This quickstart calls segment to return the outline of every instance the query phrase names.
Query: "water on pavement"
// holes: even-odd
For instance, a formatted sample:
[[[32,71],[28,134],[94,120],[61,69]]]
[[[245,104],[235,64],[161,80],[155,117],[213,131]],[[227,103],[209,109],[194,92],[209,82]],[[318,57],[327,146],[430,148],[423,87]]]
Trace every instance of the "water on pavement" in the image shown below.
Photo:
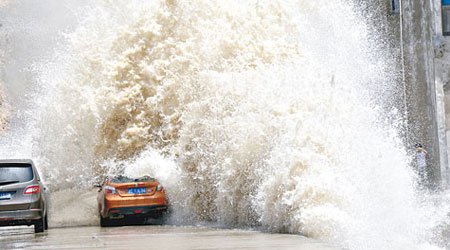
[[[343,249],[335,246],[297,235],[285,234],[264,233],[256,231],[232,229],[222,229],[202,227],[154,226],[150,225],[143,226],[130,226],[103,228],[99,227],[78,227],[52,228],[44,233],[34,234],[32,226],[10,227],[0,228],[0,249],[120,249],[241,249],[256,249],[260,250],[269,249],[331,250]]]

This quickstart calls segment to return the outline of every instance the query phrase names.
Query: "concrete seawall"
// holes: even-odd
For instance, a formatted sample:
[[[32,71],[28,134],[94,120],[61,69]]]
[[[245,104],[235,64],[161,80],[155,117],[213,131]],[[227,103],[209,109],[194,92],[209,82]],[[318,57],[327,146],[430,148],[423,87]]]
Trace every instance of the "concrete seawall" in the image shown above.
[[[418,0],[378,0],[376,4],[381,7],[379,12],[380,16],[386,16],[383,23],[377,25],[384,29],[389,43],[388,50],[397,58],[398,66],[393,74],[401,73],[398,80],[399,88],[404,90],[403,94],[399,92],[397,98],[404,100],[403,108],[399,101],[396,108],[403,111],[405,119],[405,143],[411,154],[414,154],[414,143],[422,143],[428,151],[428,159],[432,180],[435,186],[448,185],[448,158],[446,132],[450,126],[446,125],[445,111],[450,109],[450,98],[444,96],[444,88],[449,94],[450,70],[450,38],[442,36],[441,0],[422,1]],[[386,23],[389,28],[383,28]]]

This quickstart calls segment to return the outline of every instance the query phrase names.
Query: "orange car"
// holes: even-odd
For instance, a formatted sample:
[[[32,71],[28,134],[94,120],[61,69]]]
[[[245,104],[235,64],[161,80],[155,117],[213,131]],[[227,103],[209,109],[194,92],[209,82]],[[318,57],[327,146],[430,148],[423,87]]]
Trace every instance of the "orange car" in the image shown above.
[[[111,221],[115,219],[122,219],[135,217],[150,218],[155,218],[160,219],[164,216],[168,209],[168,201],[166,197],[164,188],[161,185],[156,179],[146,176],[136,179],[132,179],[125,176],[117,176],[113,177],[107,178],[106,182],[100,187],[99,193],[97,198],[98,202],[98,207],[100,219],[100,224],[102,227],[111,225]]]

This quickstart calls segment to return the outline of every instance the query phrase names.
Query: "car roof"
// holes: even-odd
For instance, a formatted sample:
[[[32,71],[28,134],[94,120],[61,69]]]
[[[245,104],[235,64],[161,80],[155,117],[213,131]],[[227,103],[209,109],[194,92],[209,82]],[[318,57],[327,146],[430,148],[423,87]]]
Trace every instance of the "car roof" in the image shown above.
[[[0,159],[0,164],[7,163],[15,163],[28,164],[32,164],[33,166],[33,161],[30,159]]]

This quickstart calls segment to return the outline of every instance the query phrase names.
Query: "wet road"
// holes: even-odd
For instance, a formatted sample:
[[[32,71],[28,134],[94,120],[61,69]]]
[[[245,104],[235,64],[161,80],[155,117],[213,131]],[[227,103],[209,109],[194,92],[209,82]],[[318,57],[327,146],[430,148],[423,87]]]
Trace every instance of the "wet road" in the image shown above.
[[[128,226],[104,228],[96,227],[83,227],[51,228],[44,233],[34,235],[32,227],[10,227],[0,228],[0,249],[7,249],[177,249],[256,249],[261,250],[268,249],[273,250],[277,249],[316,250],[334,250],[343,249],[334,246],[297,235],[264,233],[253,231],[199,227],[157,226],[150,225],[146,226]]]

